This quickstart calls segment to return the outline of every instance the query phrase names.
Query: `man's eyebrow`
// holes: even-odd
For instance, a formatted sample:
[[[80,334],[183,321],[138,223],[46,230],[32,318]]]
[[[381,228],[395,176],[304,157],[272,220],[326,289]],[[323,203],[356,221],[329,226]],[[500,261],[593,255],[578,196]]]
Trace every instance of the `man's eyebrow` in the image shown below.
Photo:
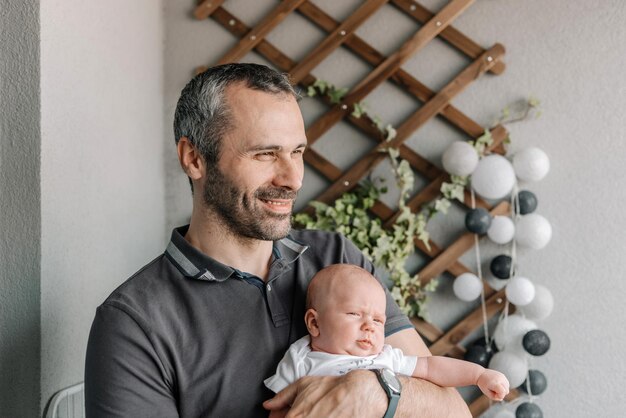
[[[259,145],[257,146],[253,146],[248,149],[249,152],[268,151],[281,151],[283,148],[283,146],[277,145]],[[298,145],[293,149],[295,149],[306,148],[307,143],[302,143]]]

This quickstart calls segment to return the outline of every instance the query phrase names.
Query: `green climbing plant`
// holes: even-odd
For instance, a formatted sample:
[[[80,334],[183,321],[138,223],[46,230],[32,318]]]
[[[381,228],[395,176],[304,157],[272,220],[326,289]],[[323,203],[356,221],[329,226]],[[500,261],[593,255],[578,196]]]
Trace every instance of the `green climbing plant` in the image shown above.
[[[390,292],[401,309],[409,316],[427,318],[426,304],[428,299],[428,294],[437,288],[437,280],[432,280],[422,287],[416,273],[412,275],[406,269],[406,261],[415,250],[415,238],[420,239],[428,249],[430,237],[426,228],[428,221],[438,214],[446,214],[454,198],[462,202],[464,198],[464,190],[468,183],[468,177],[451,176],[450,181],[442,184],[439,196],[417,213],[413,213],[406,203],[410,196],[414,183],[414,174],[408,161],[401,159],[399,149],[392,147],[385,147],[381,152],[387,153],[399,193],[398,212],[392,224],[386,229],[379,218],[371,215],[370,211],[378,199],[388,191],[382,179],[369,177],[363,180],[352,190],[343,194],[330,205],[315,200],[309,203],[314,209],[314,215],[303,213],[295,214],[294,221],[305,228],[340,232],[354,243],[371,261],[376,267],[385,270],[392,284]],[[375,126],[387,142],[395,138],[397,130],[390,124],[384,124],[380,118],[369,114],[365,102],[353,103],[351,115],[357,118],[365,117]],[[332,103],[339,104],[348,91],[344,88],[338,88],[326,81],[318,80],[307,88],[307,97],[324,96]],[[471,143],[479,155],[484,155],[489,146],[494,143],[489,130],[485,130],[484,134]],[[505,108],[498,123],[518,117]],[[528,107],[537,107],[539,102],[531,98]]]

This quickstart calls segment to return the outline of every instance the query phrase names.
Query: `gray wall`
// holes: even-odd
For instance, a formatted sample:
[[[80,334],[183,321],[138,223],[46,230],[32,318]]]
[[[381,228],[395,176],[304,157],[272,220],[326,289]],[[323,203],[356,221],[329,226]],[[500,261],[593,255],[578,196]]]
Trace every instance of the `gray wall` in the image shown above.
[[[40,251],[39,239],[41,225],[40,206],[40,185],[39,162],[40,157],[39,38],[39,19],[38,2],[33,0],[18,2],[2,0],[0,6],[0,132],[0,367],[0,416],[6,417],[23,416],[36,416],[39,410],[40,338]]]
[[[621,323],[626,314],[625,258],[618,254],[624,242],[626,192],[622,183],[626,174],[623,111],[626,107],[626,81],[624,77],[626,33],[626,3],[621,0],[478,0],[454,23],[457,28],[486,48],[500,41],[506,48],[506,72],[500,76],[485,76],[452,101],[455,105],[484,126],[491,125],[505,105],[530,95],[540,98],[544,112],[541,118],[509,126],[513,141],[509,153],[531,146],[541,147],[551,157],[552,171],[541,183],[521,184],[539,196],[539,212],[553,224],[553,241],[542,251],[518,251],[521,273],[552,290],[556,306],[552,316],[537,324],[552,337],[552,349],[531,364],[546,373],[550,388],[537,401],[547,417],[622,416],[626,405],[621,389],[626,385],[626,365],[622,354],[626,336]],[[165,13],[165,100],[166,118],[170,118],[176,97],[196,66],[214,62],[237,42],[214,21],[195,21],[190,15],[194,1],[181,2],[167,2]],[[434,41],[402,67],[436,91],[468,64],[468,60],[441,41]],[[385,6],[358,33],[385,54],[392,53],[417,26],[391,6]],[[340,124],[313,146],[340,167],[346,168],[372,145],[353,129]],[[320,41],[324,34],[294,14],[268,36],[271,41],[294,59],[300,59]],[[411,137],[408,144],[437,165],[448,143],[465,137],[439,120],[433,120]],[[369,67],[346,51],[338,51],[312,73],[339,86],[350,86],[367,74]],[[390,85],[382,85],[366,101],[373,113],[396,125],[417,107],[417,103]],[[458,301],[451,292],[452,277],[442,276],[439,290],[429,307],[433,321],[444,329],[476,306]],[[167,161],[168,223],[172,225],[182,222],[189,214],[188,188],[172,154]],[[437,243],[448,244],[462,230],[462,211],[455,207],[448,216],[435,219],[429,227]],[[230,0],[223,7],[252,26],[277,2]],[[314,1],[338,20],[345,19],[359,2]],[[327,183],[308,169],[299,205],[318,194]],[[310,99],[302,102],[307,124],[316,119],[325,107]],[[481,247],[484,258],[503,250],[487,243]],[[420,2],[435,11],[446,2],[432,0]],[[265,62],[253,52],[243,60]],[[463,258],[471,267],[472,251]]]

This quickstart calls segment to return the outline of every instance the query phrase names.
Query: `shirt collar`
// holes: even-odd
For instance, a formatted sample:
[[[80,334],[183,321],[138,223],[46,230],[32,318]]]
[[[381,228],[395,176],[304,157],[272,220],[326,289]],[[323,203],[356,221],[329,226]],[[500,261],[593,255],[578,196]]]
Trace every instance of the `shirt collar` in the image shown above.
[[[223,282],[237,272],[233,267],[223,264],[201,252],[186,241],[184,237],[190,225],[187,225],[182,227],[176,228],[172,231],[171,239],[165,251],[165,255],[173,262],[181,273],[187,277],[202,280],[219,282]],[[273,256],[276,262],[271,264],[283,268],[289,268],[289,265],[297,260],[309,247],[295,240],[290,235],[284,238],[273,243]]]

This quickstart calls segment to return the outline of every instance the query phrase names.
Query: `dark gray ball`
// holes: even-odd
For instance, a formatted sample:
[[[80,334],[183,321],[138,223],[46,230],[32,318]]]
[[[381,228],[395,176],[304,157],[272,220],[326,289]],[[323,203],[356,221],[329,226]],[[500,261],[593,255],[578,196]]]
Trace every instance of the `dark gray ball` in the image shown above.
[[[478,364],[484,367],[487,367],[492,356],[493,352],[489,352],[485,346],[477,345],[471,345],[467,350],[464,356],[464,359],[470,362]]]
[[[540,330],[532,330],[524,335],[522,343],[525,350],[529,353],[534,356],[540,356],[544,354],[549,350],[550,346],[550,339],[544,331]]]
[[[519,209],[519,213],[523,215],[534,212],[537,207],[538,203],[536,196],[531,191],[523,190],[518,193]]]
[[[490,269],[492,273],[496,278],[501,279],[508,279],[511,273],[512,259],[510,256],[504,255],[498,255],[491,261],[490,265]]]
[[[517,407],[515,414],[517,418],[543,418],[543,414],[540,408],[534,403],[524,402]]]
[[[492,218],[488,211],[483,208],[475,208],[477,209],[472,209],[466,214],[465,221],[465,225],[468,230],[473,233],[483,235],[481,234],[486,234],[491,224]]]
[[[540,395],[546,390],[547,386],[547,380],[545,376],[541,371],[533,369],[529,370],[529,375],[522,385],[520,385],[519,389],[528,394],[528,382],[530,382],[530,391],[532,395]]]

